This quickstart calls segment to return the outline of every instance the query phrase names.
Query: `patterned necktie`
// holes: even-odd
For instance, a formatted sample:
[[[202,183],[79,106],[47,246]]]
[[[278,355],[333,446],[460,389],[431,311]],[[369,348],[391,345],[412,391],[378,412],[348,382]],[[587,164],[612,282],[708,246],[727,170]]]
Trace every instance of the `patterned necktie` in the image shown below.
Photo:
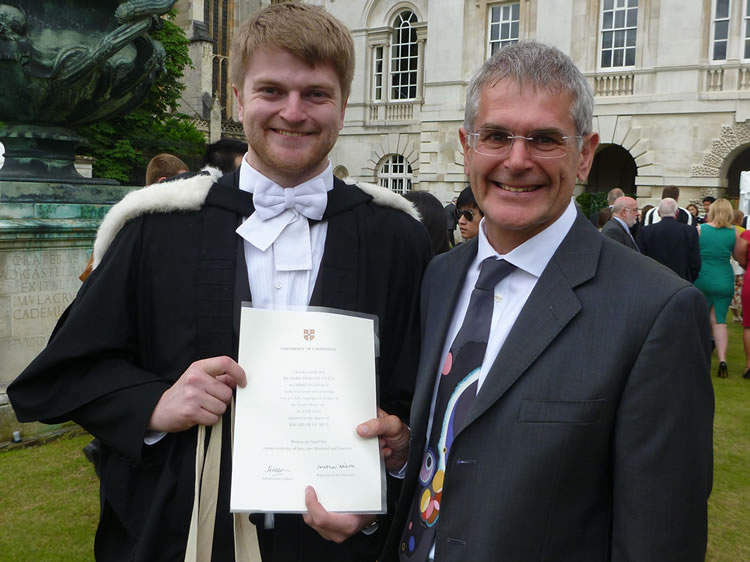
[[[505,261],[489,257],[481,263],[479,277],[472,292],[464,320],[452,344],[442,369],[434,409],[432,427],[428,444],[419,473],[419,480],[406,526],[402,535],[399,555],[401,561],[425,561],[434,543],[442,496],[447,457],[454,438],[460,429],[477,392],[479,373],[488,341],[493,310],[494,288],[500,281],[514,270],[515,266]]]

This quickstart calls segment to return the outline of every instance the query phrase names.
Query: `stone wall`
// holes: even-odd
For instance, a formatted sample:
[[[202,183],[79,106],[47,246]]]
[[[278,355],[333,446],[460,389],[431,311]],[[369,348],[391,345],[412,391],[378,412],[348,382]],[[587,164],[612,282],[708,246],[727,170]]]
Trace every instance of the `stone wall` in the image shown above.
[[[76,186],[65,184],[25,182],[0,182],[0,442],[9,441],[14,431],[20,431],[24,437],[43,432],[54,431],[57,427],[38,424],[20,424],[13,413],[6,394],[6,387],[36,356],[45,346],[57,321],[76,295],[81,283],[78,277],[88,261],[98,225],[109,207],[133,188],[117,186]]]

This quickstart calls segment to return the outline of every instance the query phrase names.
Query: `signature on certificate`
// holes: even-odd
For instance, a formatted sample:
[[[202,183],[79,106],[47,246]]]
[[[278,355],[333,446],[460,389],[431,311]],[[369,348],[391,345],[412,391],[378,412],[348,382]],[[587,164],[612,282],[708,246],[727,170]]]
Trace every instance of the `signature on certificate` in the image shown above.
[[[278,475],[285,474],[291,472],[291,470],[286,468],[270,465],[268,465],[264,473],[268,473]]]
[[[317,464],[317,470],[328,471],[338,471],[355,469],[356,466],[352,464],[339,463],[339,464]]]

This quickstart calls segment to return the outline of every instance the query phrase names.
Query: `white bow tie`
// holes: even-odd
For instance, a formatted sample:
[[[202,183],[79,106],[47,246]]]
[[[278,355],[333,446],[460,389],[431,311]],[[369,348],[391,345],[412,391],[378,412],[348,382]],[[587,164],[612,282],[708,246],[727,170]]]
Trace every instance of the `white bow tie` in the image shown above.
[[[311,219],[320,220],[325,210],[327,201],[327,192],[325,184],[322,178],[319,177],[292,188],[283,188],[269,181],[261,181],[254,187],[253,200],[256,212],[261,220],[265,221],[280,214],[287,209],[292,209]]]
[[[250,218],[242,223],[236,232],[250,243],[262,251],[266,251],[274,243],[274,259],[276,269],[280,271],[311,270],[312,266],[311,246],[308,220],[304,217],[316,220],[322,219],[327,203],[327,191],[325,183],[321,178],[316,178],[293,188],[282,188],[269,181],[258,182],[255,186],[253,197],[255,212]]]

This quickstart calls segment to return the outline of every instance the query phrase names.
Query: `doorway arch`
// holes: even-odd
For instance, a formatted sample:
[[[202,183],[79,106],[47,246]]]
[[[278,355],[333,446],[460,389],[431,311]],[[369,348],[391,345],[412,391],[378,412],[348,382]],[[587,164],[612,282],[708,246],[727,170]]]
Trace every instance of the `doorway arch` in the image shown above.
[[[615,187],[619,187],[627,194],[632,194],[636,192],[635,180],[638,170],[637,164],[629,151],[617,144],[610,144],[602,147],[596,152],[588,180],[586,191],[595,193],[606,192]]]

